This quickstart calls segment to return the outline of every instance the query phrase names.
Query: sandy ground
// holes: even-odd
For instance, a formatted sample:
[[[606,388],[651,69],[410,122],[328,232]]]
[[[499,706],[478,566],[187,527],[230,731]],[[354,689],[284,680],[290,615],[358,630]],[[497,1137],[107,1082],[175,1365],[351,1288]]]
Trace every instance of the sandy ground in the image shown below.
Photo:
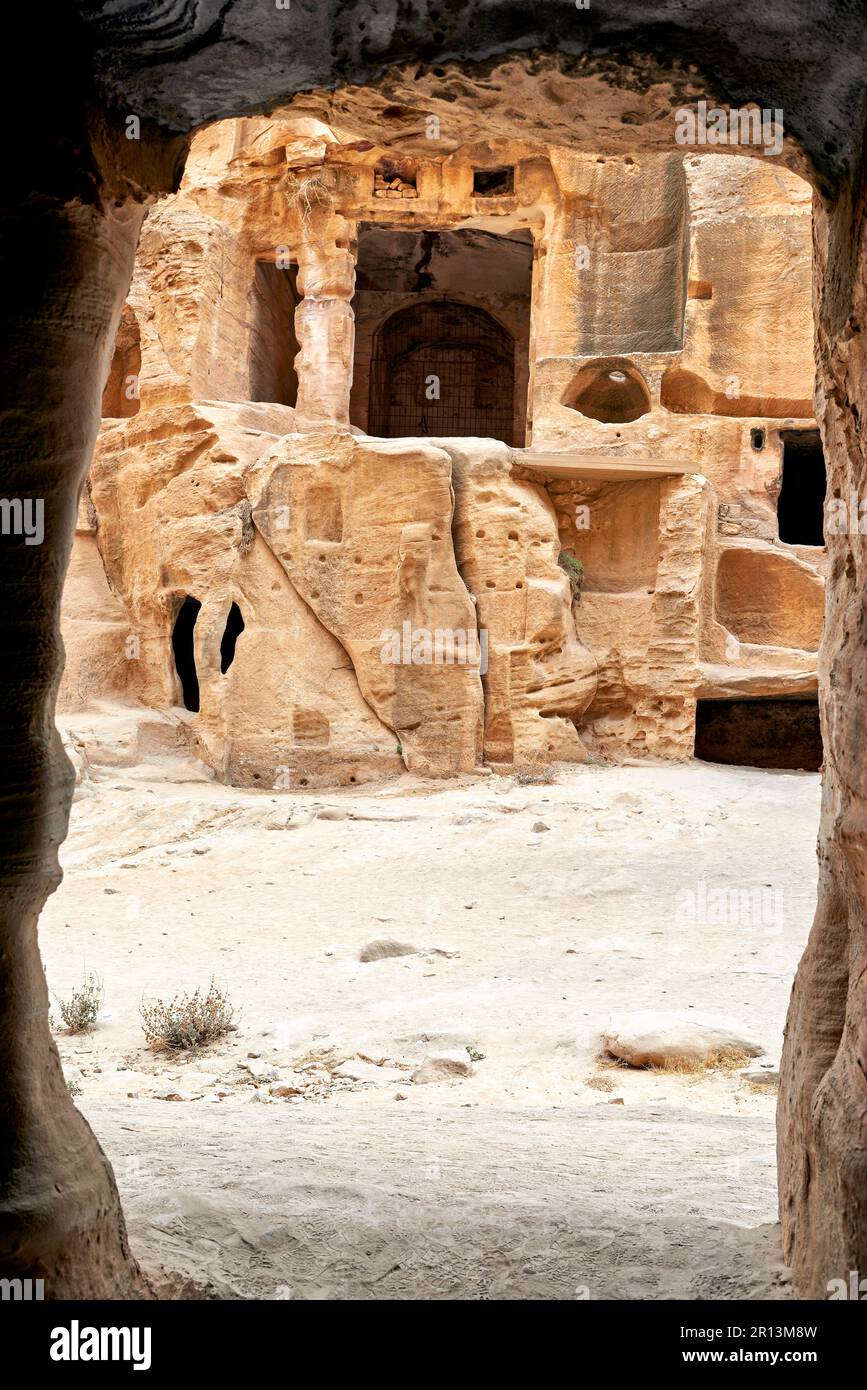
[[[41,938],[50,991],[64,998],[93,971],[105,984],[104,1015],[93,1034],[57,1039],[77,1099],[116,1168],[135,1251],[145,1266],[191,1277],[227,1298],[728,1298],[786,1296],[775,1223],[774,1091],[726,1070],[684,1075],[626,1070],[598,1059],[601,1029],[636,1009],[684,1009],[728,1015],[765,1048],[765,1070],[777,1061],[791,979],[809,927],[815,892],[819,777],[689,764],[560,768],[552,785],[488,776],[447,785],[410,780],[331,793],[247,792],[219,786],[178,756],[135,762],[123,768],[86,760],[63,857],[66,879],[42,915]],[[207,985],[213,975],[239,1009],[237,1032],[196,1057],[152,1053],[143,1043],[139,1002]],[[420,1086],[411,1076],[426,1054],[442,1048],[472,1050],[473,1075]],[[416,947],[416,953],[360,963],[360,948],[385,937]],[[94,733],[68,717],[85,743]]]

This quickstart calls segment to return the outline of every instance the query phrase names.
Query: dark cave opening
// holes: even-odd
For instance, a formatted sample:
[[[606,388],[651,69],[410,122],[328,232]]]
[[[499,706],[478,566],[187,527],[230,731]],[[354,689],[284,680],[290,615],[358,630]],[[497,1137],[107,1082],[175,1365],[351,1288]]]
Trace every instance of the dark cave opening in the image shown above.
[[[237,603],[232,602],[221,643],[220,651],[221,659],[220,669],[222,674],[226,673],[234,660],[237,640],[245,627],[244,621]]]
[[[819,430],[781,431],[783,447],[782,482],[777,506],[779,538],[789,544],[812,546],[824,546],[823,512],[826,488],[826,469]]]
[[[823,755],[818,702],[817,698],[754,697],[738,699],[699,699],[696,706],[695,757],[706,762],[771,769],[819,771]]]
[[[194,649],[194,629],[202,602],[188,595],[181,605],[173,627],[172,642],[176,670],[181,683],[184,706],[192,712],[198,712],[200,708],[200,696]]]

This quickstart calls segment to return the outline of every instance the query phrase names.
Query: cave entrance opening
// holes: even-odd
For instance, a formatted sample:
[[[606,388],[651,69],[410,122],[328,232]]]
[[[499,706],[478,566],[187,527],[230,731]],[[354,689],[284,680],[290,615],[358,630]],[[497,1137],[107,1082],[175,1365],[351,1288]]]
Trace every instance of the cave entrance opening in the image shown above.
[[[527,440],[533,243],[530,231],[519,228],[502,234],[480,229],[409,231],[363,223],[359,230],[356,287],[353,304],[356,333],[354,373],[350,413],[352,423],[378,437],[401,438],[425,436],[493,438],[520,448]]]
[[[188,595],[183,600],[174,623],[172,635],[172,642],[176,671],[181,684],[184,707],[192,712],[198,712],[200,708],[200,697],[194,647],[194,630],[202,602]]]
[[[782,480],[777,507],[779,539],[788,544],[810,546],[824,546],[823,512],[826,489],[826,468],[819,429],[804,430],[780,431],[783,449],[782,466]]]
[[[822,764],[822,741],[817,697],[762,697],[731,699],[701,699],[696,703],[695,758],[706,762],[768,769],[818,771]]]

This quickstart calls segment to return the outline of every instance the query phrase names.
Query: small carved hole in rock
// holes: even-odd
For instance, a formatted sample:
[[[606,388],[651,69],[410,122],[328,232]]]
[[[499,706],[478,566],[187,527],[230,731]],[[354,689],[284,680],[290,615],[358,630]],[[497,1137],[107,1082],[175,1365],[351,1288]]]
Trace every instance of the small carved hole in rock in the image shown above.
[[[354,595],[354,600],[356,604],[362,604],[364,600],[364,594],[359,592]]]
[[[510,540],[517,541],[519,538],[517,531],[511,530],[508,533],[508,539]]]
[[[377,164],[374,173],[374,196],[385,197],[390,193],[396,193],[401,196],[411,195],[417,188],[417,169],[414,160],[402,158],[382,160]]]
[[[476,534],[476,538],[484,538],[485,534],[484,530],[477,530]]]
[[[232,601],[220,647],[221,661],[220,665],[221,673],[225,674],[234,660],[237,640],[245,627],[244,621],[237,603]]]

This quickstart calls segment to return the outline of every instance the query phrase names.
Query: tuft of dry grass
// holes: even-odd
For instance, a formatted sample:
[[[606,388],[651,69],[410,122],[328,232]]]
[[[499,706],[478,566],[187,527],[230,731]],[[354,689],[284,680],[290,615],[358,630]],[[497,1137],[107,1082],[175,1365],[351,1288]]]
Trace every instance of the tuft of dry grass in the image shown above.
[[[754,1094],[772,1094],[778,1092],[780,1082],[778,1074],[770,1074],[765,1078],[744,1077],[743,1080],[747,1090]]]
[[[148,1045],[154,1050],[175,1050],[200,1048],[223,1037],[235,1028],[234,1021],[235,1011],[224,991],[212,981],[206,993],[197,988],[192,994],[177,994],[167,1003],[160,999],[140,1005],[142,1025]]]
[[[685,1075],[696,1075],[714,1071],[735,1072],[755,1059],[741,1049],[721,1049],[705,1058],[698,1058],[686,1056],[674,1056],[660,1063],[633,1063],[606,1054],[599,1059],[601,1065],[613,1066],[632,1070]]]
[[[714,1071],[733,1072],[743,1067],[752,1059],[745,1051],[737,1049],[721,1049],[706,1058],[676,1057],[667,1060],[661,1065],[654,1065],[645,1069],[678,1074],[697,1074]]]

